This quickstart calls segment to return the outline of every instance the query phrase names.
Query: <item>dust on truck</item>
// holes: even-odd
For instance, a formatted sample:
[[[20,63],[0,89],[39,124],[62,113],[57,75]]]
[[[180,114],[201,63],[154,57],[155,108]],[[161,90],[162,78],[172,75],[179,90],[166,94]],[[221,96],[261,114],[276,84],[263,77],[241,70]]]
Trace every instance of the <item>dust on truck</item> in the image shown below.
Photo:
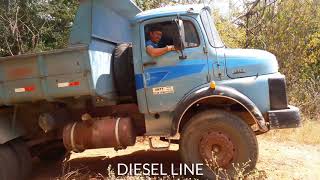
[[[69,48],[47,52],[6,57],[0,58],[0,179],[22,179],[28,176],[31,169],[31,156],[37,156],[42,159],[53,158],[63,147],[68,151],[81,152],[87,149],[102,148],[112,148],[121,149],[135,145],[136,137],[142,136],[150,138],[150,149],[155,150],[166,150],[171,143],[178,143],[182,161],[187,164],[211,161],[214,155],[217,165],[232,173],[232,164],[249,162],[248,171],[255,167],[258,156],[258,146],[256,135],[268,132],[270,129],[291,128],[299,127],[300,121],[299,109],[287,103],[285,78],[278,70],[278,64],[275,55],[262,50],[248,49],[230,49],[223,44],[215,27],[209,7],[202,5],[189,5],[160,8],[143,12],[131,1],[123,0],[82,0],[72,28]],[[172,44],[180,51],[173,51],[159,57],[151,57],[146,52],[145,43],[148,38],[147,32],[153,25],[161,25],[163,33],[161,43]],[[165,147],[158,147],[152,143],[152,137],[160,137],[169,144]],[[209,167],[205,166],[203,175],[211,179],[213,174]]]

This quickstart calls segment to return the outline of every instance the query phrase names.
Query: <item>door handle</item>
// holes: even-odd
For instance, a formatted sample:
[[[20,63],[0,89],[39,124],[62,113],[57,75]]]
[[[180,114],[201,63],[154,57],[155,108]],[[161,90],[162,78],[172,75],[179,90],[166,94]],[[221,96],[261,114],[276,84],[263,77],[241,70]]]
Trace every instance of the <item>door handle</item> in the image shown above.
[[[144,66],[156,65],[158,63],[153,61],[151,62],[149,62],[143,63],[143,67]]]

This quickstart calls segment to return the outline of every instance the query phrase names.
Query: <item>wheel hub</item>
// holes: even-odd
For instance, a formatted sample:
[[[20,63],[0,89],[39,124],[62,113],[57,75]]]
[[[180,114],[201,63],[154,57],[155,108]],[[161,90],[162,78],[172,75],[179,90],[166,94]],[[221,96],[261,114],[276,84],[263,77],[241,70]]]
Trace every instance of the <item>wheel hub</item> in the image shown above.
[[[221,167],[225,167],[224,168],[230,164],[235,154],[235,149],[233,144],[229,137],[224,134],[220,132],[210,132],[202,137],[199,148],[200,153],[204,161],[205,162],[209,163],[210,167],[212,165]]]

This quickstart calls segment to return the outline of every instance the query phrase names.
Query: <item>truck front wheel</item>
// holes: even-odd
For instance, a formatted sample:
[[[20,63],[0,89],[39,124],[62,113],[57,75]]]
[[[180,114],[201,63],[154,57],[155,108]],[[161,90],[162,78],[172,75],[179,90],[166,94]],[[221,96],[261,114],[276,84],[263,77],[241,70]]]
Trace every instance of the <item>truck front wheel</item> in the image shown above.
[[[253,169],[256,165],[258,154],[258,145],[256,137],[251,128],[240,118],[225,111],[219,110],[207,110],[194,115],[186,124],[183,128],[181,134],[180,147],[179,149],[182,160],[187,164],[202,163],[204,166],[203,173],[206,178],[213,179],[218,176],[227,176],[232,179],[236,172],[235,167],[240,168],[247,172]],[[227,171],[221,171],[220,167]]]

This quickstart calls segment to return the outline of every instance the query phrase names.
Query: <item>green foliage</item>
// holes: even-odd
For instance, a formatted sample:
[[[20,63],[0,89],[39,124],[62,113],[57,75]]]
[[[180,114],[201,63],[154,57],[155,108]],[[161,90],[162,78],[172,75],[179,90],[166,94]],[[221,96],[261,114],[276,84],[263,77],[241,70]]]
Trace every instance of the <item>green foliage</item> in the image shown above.
[[[49,49],[62,48],[67,46],[68,44],[69,35],[72,24],[78,5],[78,0],[54,0],[49,2],[47,5],[42,7],[43,12],[44,16],[51,17],[51,19],[47,19],[46,22],[47,24],[43,32],[43,44],[44,42],[46,48]]]
[[[241,28],[240,28],[235,24],[231,22],[230,21],[229,19],[221,16],[218,11],[214,11],[213,16],[214,16],[215,24],[217,28],[220,33],[221,38],[226,46],[230,48],[239,48],[244,46],[244,44],[246,36],[245,29]]]
[[[65,47],[67,43],[69,31],[72,23],[77,6],[78,0],[54,0],[49,1],[35,0],[24,1],[20,0],[20,1],[2,1],[0,3],[0,39],[4,41],[0,45],[0,56],[13,55],[46,50]]]
[[[143,10],[148,10],[157,8],[169,5],[186,4],[197,4],[202,3],[207,1],[201,0],[134,0],[134,1],[137,5],[138,6]]]
[[[166,5],[171,1],[169,0],[147,0],[149,1],[143,0],[135,0],[135,2],[142,10],[146,10],[158,8],[162,6]]]
[[[287,75],[287,80],[289,88],[290,101],[300,106],[305,114],[311,118],[316,119],[320,110],[319,104],[320,102],[320,65],[319,61],[320,55],[320,38],[319,34],[320,24],[320,7],[313,5],[312,1],[305,1],[288,0],[284,1],[280,1],[276,6],[277,9],[276,14],[271,14],[271,10],[264,18],[265,24],[254,33],[255,36],[250,44],[254,47],[264,47],[275,54],[278,58],[280,63],[281,71]]]

